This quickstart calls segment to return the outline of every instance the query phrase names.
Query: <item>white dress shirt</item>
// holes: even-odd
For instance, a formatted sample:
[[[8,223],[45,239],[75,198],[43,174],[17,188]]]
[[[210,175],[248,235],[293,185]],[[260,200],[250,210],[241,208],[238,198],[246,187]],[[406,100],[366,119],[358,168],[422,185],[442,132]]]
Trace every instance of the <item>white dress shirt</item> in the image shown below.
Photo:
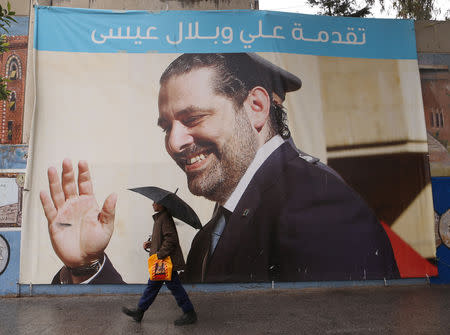
[[[231,212],[233,212],[251,180],[256,172],[270,155],[280,146],[285,142],[280,135],[276,135],[268,141],[260,148],[258,150],[253,160],[249,166],[233,192],[229,198],[223,206],[223,207]]]
[[[260,148],[258,150],[253,160],[249,166],[233,192],[223,206],[227,210],[232,213],[235,209],[238,203],[253,177],[257,171],[269,156],[280,146],[285,142],[280,135],[275,135]],[[210,254],[212,254],[216,246],[225,227],[226,223],[224,216],[222,215],[218,220],[212,234],[211,239]]]

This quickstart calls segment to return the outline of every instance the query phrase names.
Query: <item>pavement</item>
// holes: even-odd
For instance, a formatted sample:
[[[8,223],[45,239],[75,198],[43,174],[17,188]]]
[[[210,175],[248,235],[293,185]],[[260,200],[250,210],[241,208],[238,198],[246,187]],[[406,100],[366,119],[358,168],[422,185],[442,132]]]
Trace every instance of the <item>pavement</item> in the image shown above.
[[[0,298],[0,335],[21,334],[81,334],[86,335],[95,334],[232,334],[429,334],[450,334],[450,285],[409,285],[407,286],[328,288],[321,288],[248,290],[231,292],[190,292],[189,294],[198,314],[198,322],[193,325],[179,327],[173,326],[173,321],[182,314],[170,292],[160,293],[140,324],[120,312],[122,306],[134,307],[140,295],[120,295],[48,296]]]

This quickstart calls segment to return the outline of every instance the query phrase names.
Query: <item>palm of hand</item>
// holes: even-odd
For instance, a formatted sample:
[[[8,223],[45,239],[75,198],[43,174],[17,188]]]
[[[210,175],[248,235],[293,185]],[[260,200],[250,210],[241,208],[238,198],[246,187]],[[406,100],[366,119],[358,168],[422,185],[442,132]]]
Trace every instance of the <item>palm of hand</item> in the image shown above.
[[[59,208],[56,216],[49,226],[49,231],[51,242],[56,253],[63,263],[71,267],[77,267],[85,264],[91,260],[93,261],[99,258],[108,244],[113,232],[114,225],[109,222],[102,222],[99,208],[94,195],[81,195],[66,200],[63,207]]]
[[[41,191],[40,198],[48,224],[50,239],[55,252],[65,265],[74,268],[84,266],[96,261],[103,261],[103,253],[109,242],[113,232],[114,226],[115,208],[117,199],[117,195],[113,193],[107,197],[101,209],[99,207],[94,196],[92,183],[87,163],[81,160],[78,165],[78,183],[75,183],[75,179],[71,161],[66,158],[63,162],[63,171],[60,179],[54,166],[48,169],[48,176],[51,199],[46,191]]]

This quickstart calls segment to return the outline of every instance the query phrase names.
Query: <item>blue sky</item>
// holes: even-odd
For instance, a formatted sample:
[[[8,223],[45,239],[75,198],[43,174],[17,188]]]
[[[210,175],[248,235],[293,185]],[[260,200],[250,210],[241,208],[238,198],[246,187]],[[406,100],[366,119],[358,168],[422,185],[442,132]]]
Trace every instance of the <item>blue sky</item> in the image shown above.
[[[6,27],[7,31],[8,29],[8,34],[6,35],[13,36],[21,36],[28,35],[28,31],[29,17],[27,16],[15,16],[14,18],[16,19],[17,23],[12,22],[10,27]],[[4,31],[0,32],[4,34]]]

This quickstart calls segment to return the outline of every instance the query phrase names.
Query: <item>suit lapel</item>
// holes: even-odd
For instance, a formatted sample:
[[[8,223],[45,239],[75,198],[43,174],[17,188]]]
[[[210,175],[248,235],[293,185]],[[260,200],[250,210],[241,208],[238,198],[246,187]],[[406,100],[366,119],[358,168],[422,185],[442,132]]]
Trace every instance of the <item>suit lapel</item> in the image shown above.
[[[291,147],[289,143],[284,143],[271,154],[256,172],[238,203],[235,209],[227,223],[213,255],[211,257],[208,272],[212,273],[221,272],[220,269],[232,264],[235,254],[239,249],[242,242],[242,238],[255,223],[254,218],[260,204],[262,194],[278,181],[279,177],[288,161],[299,156]]]

